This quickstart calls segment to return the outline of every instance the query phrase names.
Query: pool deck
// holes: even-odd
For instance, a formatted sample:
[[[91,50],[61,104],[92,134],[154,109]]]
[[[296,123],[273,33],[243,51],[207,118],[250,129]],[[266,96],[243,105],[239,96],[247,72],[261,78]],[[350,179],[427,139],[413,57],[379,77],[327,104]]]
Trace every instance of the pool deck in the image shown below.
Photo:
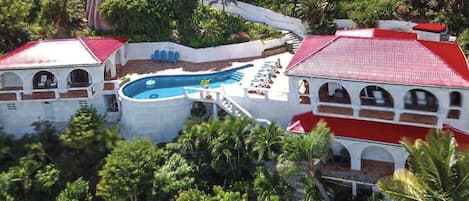
[[[201,73],[214,72],[233,68],[248,64],[253,64],[254,66],[250,68],[242,69],[244,76],[237,88],[241,89],[244,88],[249,88],[251,84],[250,82],[254,77],[263,65],[265,61],[275,61],[279,59],[283,67],[274,79],[269,89],[275,91],[288,92],[288,78],[284,73],[286,67],[293,56],[293,54],[287,52],[266,57],[260,57],[236,59],[201,63],[195,63],[180,61],[176,63],[158,62],[154,62],[150,60],[129,60],[126,65],[122,66],[118,65],[117,70],[118,77],[128,76],[132,80],[138,79],[138,78],[150,75],[175,75],[180,74]],[[233,91],[228,95],[241,95],[243,90],[236,90],[237,92]]]

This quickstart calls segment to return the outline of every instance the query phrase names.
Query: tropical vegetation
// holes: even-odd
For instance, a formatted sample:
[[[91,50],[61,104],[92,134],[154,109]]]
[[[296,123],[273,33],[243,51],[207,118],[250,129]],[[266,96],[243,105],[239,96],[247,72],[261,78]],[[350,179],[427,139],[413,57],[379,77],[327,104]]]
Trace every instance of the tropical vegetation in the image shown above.
[[[182,130],[178,138],[171,142],[163,144],[157,144],[149,139],[122,139],[117,128],[105,124],[104,118],[94,109],[85,107],[78,110],[63,131],[58,131],[48,121],[34,122],[35,132],[18,139],[6,134],[0,134],[0,200],[15,201],[41,201],[45,200],[70,201],[80,201],[103,200],[109,201],[166,200],[203,200],[214,201],[225,200],[229,201],[248,200],[291,200],[294,191],[284,180],[291,175],[275,170],[275,163],[294,164],[290,167],[299,167],[303,164],[313,164],[305,169],[310,179],[318,179],[315,174],[316,163],[327,152],[332,136],[324,123],[320,123],[312,134],[301,136],[285,132],[276,124],[265,126],[259,125],[246,117],[234,118],[227,116],[221,118],[207,118],[204,103],[194,103],[193,115]],[[314,186],[305,196],[318,195],[318,189]]]
[[[469,200],[469,153],[458,150],[458,147],[455,139],[450,132],[433,129],[427,137],[425,141],[419,139],[414,142],[407,140],[402,141],[402,144],[408,153],[408,170],[404,170],[397,172],[390,178],[382,180],[378,182],[379,191],[393,200],[399,201],[424,200],[454,201],[465,200]]]

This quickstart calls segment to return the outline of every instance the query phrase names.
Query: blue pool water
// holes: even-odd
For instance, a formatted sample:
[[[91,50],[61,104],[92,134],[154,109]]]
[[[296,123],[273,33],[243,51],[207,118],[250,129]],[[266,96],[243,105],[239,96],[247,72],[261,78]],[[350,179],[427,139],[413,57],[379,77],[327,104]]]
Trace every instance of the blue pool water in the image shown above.
[[[130,98],[139,99],[152,99],[165,98],[184,95],[184,87],[200,87],[200,81],[204,79],[210,79],[210,88],[219,88],[223,84],[231,84],[239,82],[243,78],[243,73],[238,71],[240,69],[253,66],[250,64],[238,68],[216,73],[189,75],[172,75],[168,76],[164,75],[160,75],[142,78],[134,81],[126,85],[123,89],[123,94]]]

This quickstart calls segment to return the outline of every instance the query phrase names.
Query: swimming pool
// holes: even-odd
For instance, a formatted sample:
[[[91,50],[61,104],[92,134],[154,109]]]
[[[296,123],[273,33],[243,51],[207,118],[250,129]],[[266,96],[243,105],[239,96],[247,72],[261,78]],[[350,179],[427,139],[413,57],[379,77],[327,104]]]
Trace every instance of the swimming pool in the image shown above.
[[[135,99],[155,99],[182,96],[184,93],[184,87],[200,87],[200,81],[206,79],[210,79],[210,88],[219,88],[223,84],[231,84],[239,82],[243,77],[243,73],[239,71],[241,69],[254,66],[251,63],[237,68],[225,71],[213,73],[203,74],[174,75],[157,75],[138,79],[125,85],[122,91],[125,96]]]

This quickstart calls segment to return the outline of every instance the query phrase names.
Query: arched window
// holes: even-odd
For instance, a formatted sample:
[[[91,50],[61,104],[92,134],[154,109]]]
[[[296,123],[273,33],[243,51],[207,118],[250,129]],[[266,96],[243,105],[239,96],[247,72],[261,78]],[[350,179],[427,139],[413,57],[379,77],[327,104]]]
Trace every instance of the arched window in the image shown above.
[[[450,106],[456,106],[460,107],[462,103],[461,97],[461,93],[456,91],[454,91],[450,93]]]
[[[405,95],[404,100],[404,105],[405,109],[416,110],[433,112],[437,112],[438,110],[438,100],[435,95],[428,91],[421,89],[413,89],[408,91]]]
[[[34,89],[44,89],[57,88],[57,84],[58,85],[56,77],[51,72],[45,71],[40,71],[36,73],[33,78],[33,85]]]
[[[385,107],[392,107],[394,106],[393,99],[390,93],[384,89],[380,87],[376,86],[367,86],[361,90],[360,95],[361,104],[364,105],[378,106]]]
[[[361,156],[361,169],[366,172],[366,174],[372,175],[378,177],[382,177],[392,175],[394,171],[394,166],[395,160],[391,153],[385,149],[381,147],[377,146],[369,146],[362,151]]]
[[[10,72],[6,72],[0,75],[0,89],[5,90],[22,90],[23,88],[23,83],[21,77],[19,77],[16,73]]]
[[[84,70],[80,69],[76,69],[76,70],[71,71],[68,77],[68,83],[69,87],[88,87],[91,82],[91,80],[88,72]]]
[[[337,83],[333,82],[327,82],[320,87],[319,92],[319,98],[321,102],[329,102],[338,103],[349,104],[351,103],[349,94],[345,88],[341,85]]]

